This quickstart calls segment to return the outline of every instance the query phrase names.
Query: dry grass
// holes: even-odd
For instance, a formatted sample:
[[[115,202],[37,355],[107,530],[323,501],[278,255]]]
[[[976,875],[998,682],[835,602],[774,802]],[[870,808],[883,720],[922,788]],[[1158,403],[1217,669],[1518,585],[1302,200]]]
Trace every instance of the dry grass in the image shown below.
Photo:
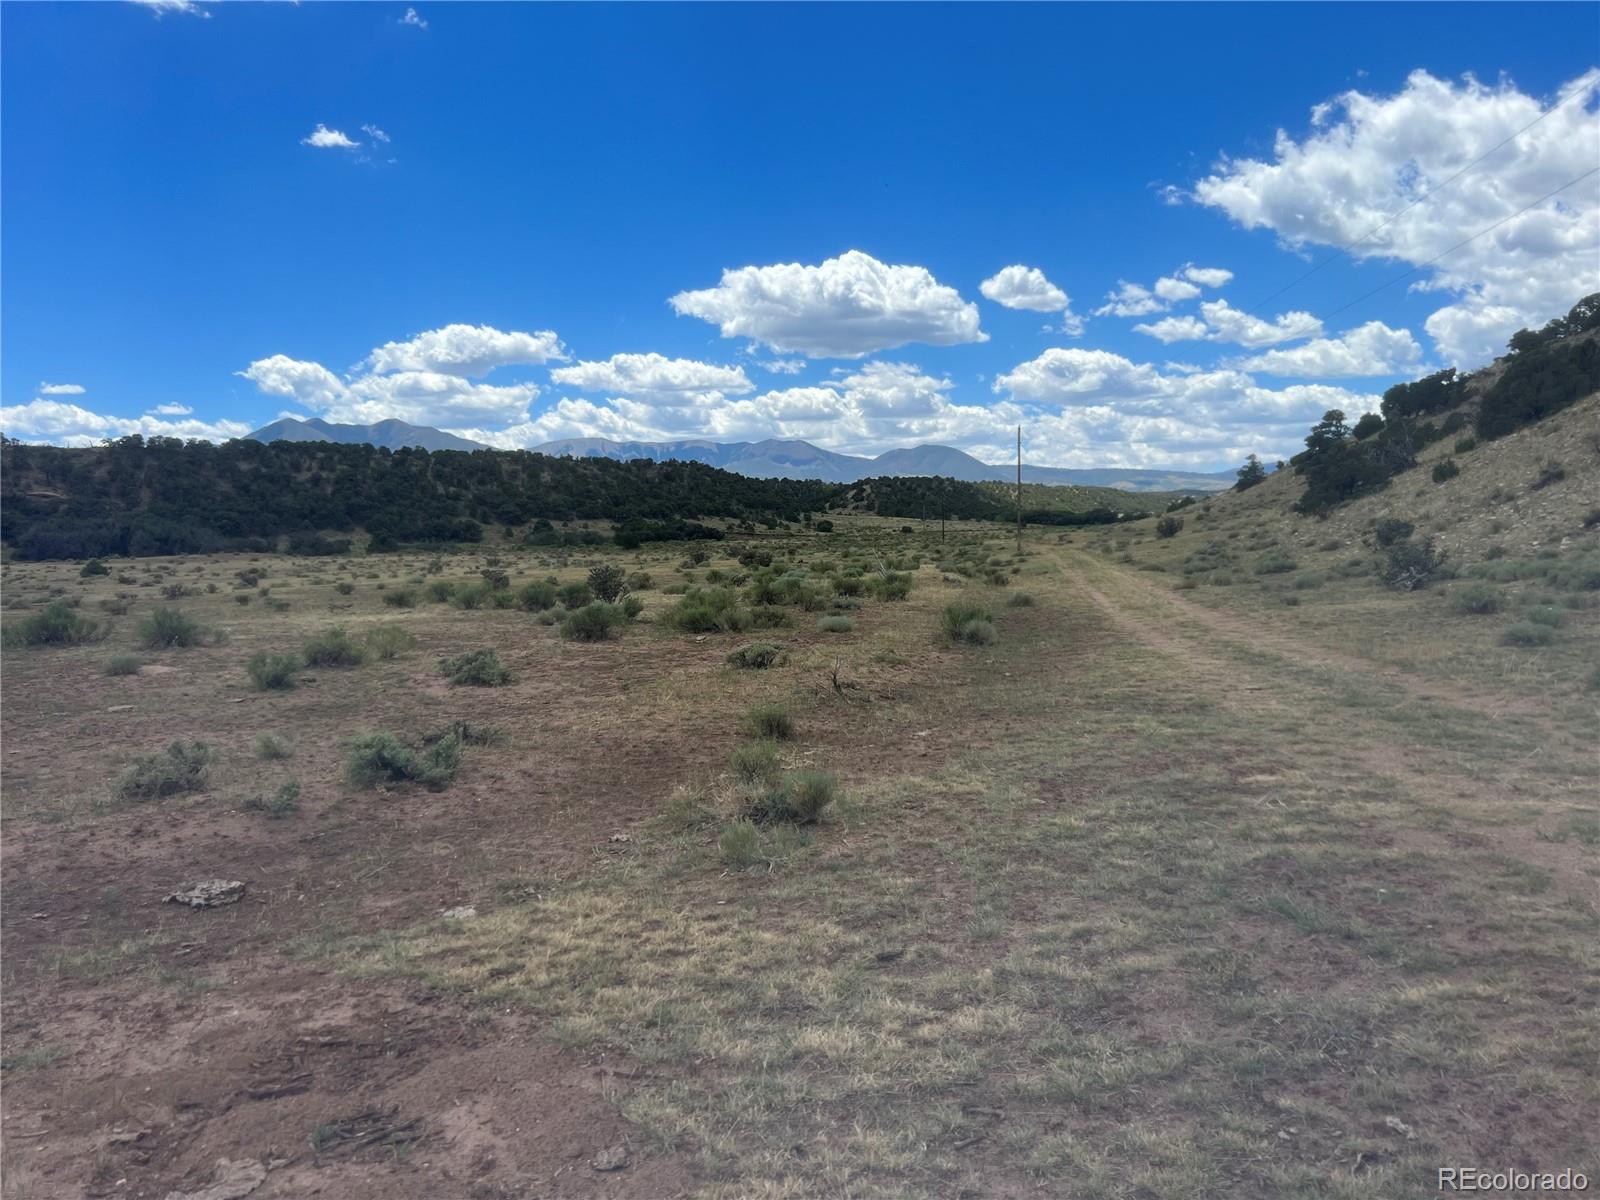
[[[655,772],[611,779],[608,801],[627,794],[663,815],[628,826],[629,837],[524,882],[501,859],[484,866],[476,921],[411,916],[268,942],[356,977],[413,980],[491,1011],[525,1013],[563,1045],[640,1064],[640,1081],[619,1099],[644,1148],[688,1156],[710,1197],[1070,1194],[1085,1197],[1383,1197],[1431,1192],[1441,1162],[1592,1167],[1596,839],[1579,688],[1596,659],[1593,609],[1575,610],[1560,635],[1563,659],[1536,669],[1438,594],[1397,595],[1363,577],[1335,578],[1283,605],[1292,575],[1175,592],[1184,559],[1207,540],[1237,532],[1245,565],[1280,541],[1305,570],[1322,567],[1316,525],[1281,530],[1219,500],[1209,518],[1160,543],[1137,527],[1037,536],[1018,563],[992,528],[899,537],[895,524],[842,518],[825,554],[924,551],[909,600],[862,604],[848,640],[818,632],[809,618],[772,633],[790,660],[765,672],[730,670],[721,658],[750,635],[673,633],[650,622],[673,597],[647,591],[644,618],[613,643],[572,644],[521,611],[387,608],[375,583],[475,578],[488,554],[461,554],[432,576],[425,558],[265,563],[281,613],[212,596],[186,601],[203,620],[229,626],[229,645],[182,652],[184,666],[245,694],[235,664],[252,650],[296,646],[333,619],[357,637],[381,620],[414,632],[419,652],[257,701],[253,715],[161,695],[135,698],[138,728],[212,740],[247,761],[250,735],[267,725],[290,738],[305,791],[295,826],[352,804],[335,783],[338,739],[357,726],[420,733],[458,718],[507,724],[506,740],[465,757],[455,794],[482,772],[501,789],[649,736]],[[818,827],[755,827],[747,862],[725,862],[716,780],[752,706],[779,703],[795,718],[783,765],[837,771],[846,786]],[[931,563],[957,545],[982,546],[1025,581],[1032,606],[992,604],[999,642],[953,649],[939,637],[939,612],[972,585],[944,582]],[[518,680],[506,689],[418,689],[439,657],[487,643],[500,647]],[[387,798],[394,840],[373,839],[346,873],[365,887],[405,885],[397,859],[421,810]],[[8,803],[39,811],[53,770],[84,788],[116,758],[111,743],[91,743],[91,762],[8,773]],[[98,699],[137,681],[104,678],[98,646],[53,652],[50,663]],[[13,680],[6,698],[7,756],[50,735]],[[599,555],[543,560],[507,554],[513,579],[580,580]],[[663,586],[682,581],[678,553],[661,548],[614,558]],[[59,960],[64,978],[116,972],[121,942]],[[11,565],[8,596],[43,591],[68,569]],[[136,567],[224,579],[244,564],[212,560]],[[549,841],[556,810],[529,807],[518,839]],[[117,583],[73,578],[88,602]]]

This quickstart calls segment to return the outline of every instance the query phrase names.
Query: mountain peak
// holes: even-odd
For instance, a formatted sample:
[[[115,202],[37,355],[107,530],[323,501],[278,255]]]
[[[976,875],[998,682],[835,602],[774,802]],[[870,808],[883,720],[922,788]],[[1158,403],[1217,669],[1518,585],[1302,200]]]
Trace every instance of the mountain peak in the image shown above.
[[[275,441],[325,441],[343,444],[370,444],[381,448],[396,449],[412,447],[430,450],[449,450],[470,451],[486,449],[483,445],[431,427],[414,426],[392,417],[370,425],[337,424],[315,417],[304,419],[284,417],[247,435],[248,439],[269,443]]]

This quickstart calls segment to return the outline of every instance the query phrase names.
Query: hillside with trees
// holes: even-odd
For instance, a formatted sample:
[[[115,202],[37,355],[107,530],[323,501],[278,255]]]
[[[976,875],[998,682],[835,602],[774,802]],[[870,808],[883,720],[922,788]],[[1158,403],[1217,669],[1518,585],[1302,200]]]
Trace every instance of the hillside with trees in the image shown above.
[[[1396,476],[1417,465],[1423,448],[1458,434],[1485,441],[1500,438],[1559,412],[1600,389],[1600,296],[1599,292],[1578,302],[1565,317],[1555,319],[1539,331],[1523,330],[1511,337],[1508,354],[1482,370],[1465,376],[1451,368],[1410,383],[1397,384],[1384,393],[1379,414],[1365,414],[1352,425],[1346,413],[1332,409],[1309,431],[1305,450],[1290,460],[1291,467],[1306,483],[1296,508],[1304,514],[1322,514],[1342,503],[1382,489]],[[1265,472],[1247,462],[1236,486],[1241,491],[1261,481]],[[1452,466],[1439,464],[1433,470],[1447,473]]]
[[[329,553],[348,548],[351,539],[324,535],[367,533],[369,551],[410,545],[477,542],[489,526],[521,530],[534,545],[600,540],[594,531],[562,532],[553,523],[612,521],[622,543],[714,536],[704,519],[771,527],[830,509],[869,511],[892,517],[1014,520],[1014,500],[1004,487],[938,477],[885,477],[846,486],[817,480],[758,478],[690,461],[551,456],[525,451],[434,451],[327,442],[238,440],[220,444],[134,435],[91,448],[38,447],[6,439],[0,446],[0,534],[19,558],[52,559],[276,549],[284,538],[291,553]],[[1028,485],[1025,518],[1039,524],[1103,523],[1165,507],[1171,496]]]
[[[802,512],[822,510],[840,491],[836,485],[805,481],[754,479],[694,463],[555,458],[525,452],[389,450],[358,444],[233,441],[223,444],[132,436],[92,449],[69,449],[5,442],[0,454],[3,471],[3,536],[21,558],[60,558],[205,552],[227,548],[265,549],[282,535],[365,530],[375,550],[406,543],[478,541],[485,526],[594,520],[663,521],[702,518],[799,521]]]

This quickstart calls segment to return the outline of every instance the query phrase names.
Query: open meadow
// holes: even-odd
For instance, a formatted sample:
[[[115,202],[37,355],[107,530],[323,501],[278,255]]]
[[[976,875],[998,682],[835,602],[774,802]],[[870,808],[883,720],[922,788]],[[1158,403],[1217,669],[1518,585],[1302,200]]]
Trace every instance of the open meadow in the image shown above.
[[[1600,843],[1593,791],[1600,579],[1596,531],[1496,561],[1525,567],[1405,592],[1381,586],[1383,551],[1361,530],[1270,518],[1279,481],[1184,509],[1183,527],[1029,528],[1020,554],[1005,526],[837,516],[828,534],[801,527],[718,541],[559,550],[496,542],[443,554],[210,556],[5,565],[5,1196],[182,1196],[235,1176],[253,1197],[819,1196],[1386,1197],[1432,1193],[1439,1164],[1583,1168],[1595,1179],[1595,899]],[[243,900],[207,910],[162,901],[183,883],[212,878],[245,882]],[[575,620],[593,577],[620,600]],[[29,619],[54,638],[24,646]]]

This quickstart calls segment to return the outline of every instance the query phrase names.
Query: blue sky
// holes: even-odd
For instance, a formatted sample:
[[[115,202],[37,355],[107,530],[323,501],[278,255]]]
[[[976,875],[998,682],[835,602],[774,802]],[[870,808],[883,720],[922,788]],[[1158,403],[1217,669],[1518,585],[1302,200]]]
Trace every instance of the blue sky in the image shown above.
[[[8,435],[82,445],[131,431],[225,438],[285,414],[365,421],[395,416],[513,447],[579,434],[648,439],[795,436],[854,453],[935,440],[1003,459],[1011,425],[1023,423],[1032,460],[1061,465],[1171,465],[1205,470],[1288,453],[1325,407],[1369,408],[1386,385],[1440,365],[1479,365],[1519,326],[1541,323],[1600,286],[1600,176],[1580,177],[1600,160],[1595,13],[1591,5],[761,6],[161,3],[3,5],[1,424]],[[1403,208],[1404,213],[1345,256],[1333,251]],[[1351,306],[1364,293],[1418,265],[1407,281]],[[1492,233],[1423,266],[1462,238],[1503,221]]]

